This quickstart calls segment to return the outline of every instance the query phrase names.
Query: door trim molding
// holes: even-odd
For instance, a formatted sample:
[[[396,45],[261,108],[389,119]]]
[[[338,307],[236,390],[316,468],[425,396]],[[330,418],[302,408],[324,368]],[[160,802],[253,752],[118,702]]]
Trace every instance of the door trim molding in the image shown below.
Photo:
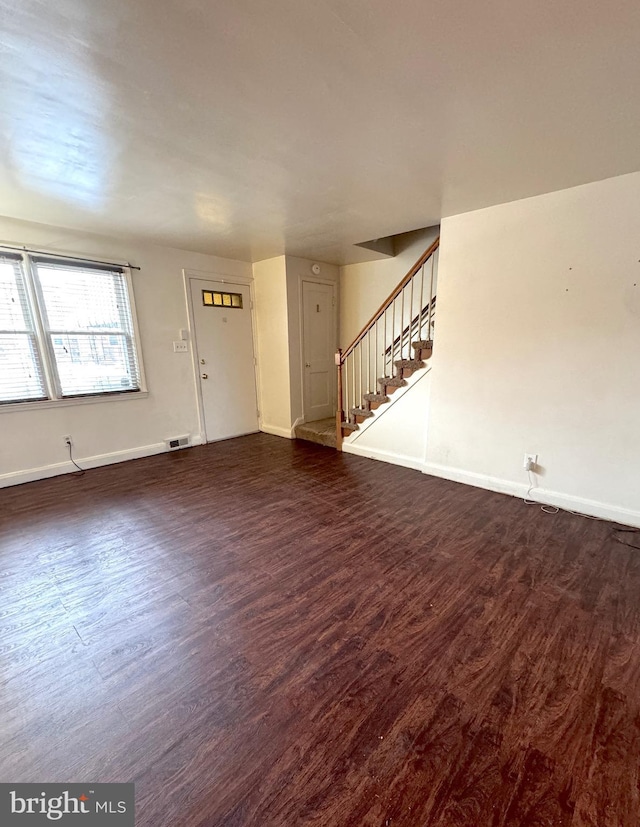
[[[237,275],[232,275],[212,273],[211,271],[203,271],[191,268],[187,268],[182,271],[184,275],[192,279],[211,280],[223,283],[234,283],[246,285],[251,285],[253,282],[253,278]]]
[[[260,391],[259,376],[256,353],[256,334],[254,288],[253,279],[240,276],[220,276],[214,273],[182,268],[188,320],[188,333],[194,386],[201,444],[208,444],[204,412],[204,403],[199,373],[200,373],[195,344],[195,321],[191,285],[191,281],[205,281],[249,287],[250,293],[250,314],[252,333],[252,347],[254,358],[254,370],[256,386],[256,404],[259,409],[261,396]],[[261,416],[258,416],[258,429],[260,426]]]
[[[301,389],[302,415],[298,424],[306,422],[305,405],[305,396],[306,376],[305,372],[304,337],[304,283],[320,284],[332,287],[334,300],[333,311],[333,333],[334,349],[338,348],[338,317],[339,285],[337,281],[320,277],[313,277],[298,273],[298,282],[299,312],[300,353]],[[332,395],[333,409],[337,408],[337,400],[336,383],[332,381]]]

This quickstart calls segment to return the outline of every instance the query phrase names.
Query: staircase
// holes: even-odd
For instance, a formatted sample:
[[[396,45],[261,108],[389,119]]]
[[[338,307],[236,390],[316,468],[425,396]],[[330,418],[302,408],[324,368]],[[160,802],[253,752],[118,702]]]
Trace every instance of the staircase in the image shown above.
[[[407,377],[424,369],[433,352],[433,336],[436,299],[435,290],[435,264],[439,242],[439,237],[424,253],[347,348],[336,353],[336,364],[338,368],[338,410],[336,414],[336,448],[341,449],[343,439],[359,429],[360,425],[375,416],[374,412],[383,405],[389,404],[391,395],[399,388],[407,385]]]

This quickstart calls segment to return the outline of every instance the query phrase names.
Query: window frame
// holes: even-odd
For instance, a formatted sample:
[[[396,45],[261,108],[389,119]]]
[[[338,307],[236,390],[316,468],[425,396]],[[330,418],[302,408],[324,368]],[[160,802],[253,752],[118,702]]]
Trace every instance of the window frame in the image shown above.
[[[25,329],[12,331],[11,328],[0,330],[2,338],[14,336],[18,339],[26,335],[31,345],[31,349],[42,390],[43,396],[32,398],[27,397],[10,400],[0,404],[17,405],[25,403],[45,402],[49,401],[48,388],[43,359],[41,341],[38,330],[37,320],[34,310],[34,304],[30,289],[30,285],[25,273],[23,256],[14,252],[6,253],[0,251],[2,261],[13,265],[19,302],[21,307],[21,311],[25,324]]]
[[[0,401],[0,415],[4,412],[89,404],[127,399],[141,399],[149,396],[146,380],[131,269],[126,263],[99,262],[94,259],[83,259],[75,256],[71,259],[63,254],[46,251],[21,251],[17,254],[21,261],[21,267],[24,281],[26,298],[33,323],[37,352],[40,359],[46,399],[12,401]],[[114,390],[87,394],[63,396],[58,375],[58,369],[49,329],[45,326],[46,308],[34,261],[43,256],[62,265],[67,264],[69,268],[107,270],[113,265],[113,272],[123,276],[126,294],[131,315],[132,343],[138,369],[139,389]],[[11,252],[15,255],[15,247]]]

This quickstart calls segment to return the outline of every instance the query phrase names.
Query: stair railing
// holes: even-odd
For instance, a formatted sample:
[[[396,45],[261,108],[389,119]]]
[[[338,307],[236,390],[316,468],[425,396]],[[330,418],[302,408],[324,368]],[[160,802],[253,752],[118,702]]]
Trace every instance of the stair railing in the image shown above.
[[[385,374],[387,368],[391,367],[394,360],[400,356],[406,341],[412,342],[421,339],[433,341],[433,331],[436,302],[436,295],[432,295],[434,296],[429,300],[429,304],[419,310],[419,312],[388,347],[385,352]],[[429,317],[429,310],[431,310],[431,317]],[[425,325],[425,319],[428,320]]]
[[[335,359],[338,379],[338,409],[336,413],[336,427],[337,447],[341,448],[344,431],[356,430],[358,420],[365,416],[371,416],[370,409],[387,400],[385,394],[388,386],[405,384],[402,378],[404,360],[416,366],[422,353],[432,347],[435,306],[435,284],[434,263],[439,244],[439,237],[427,249],[346,349],[337,351]]]

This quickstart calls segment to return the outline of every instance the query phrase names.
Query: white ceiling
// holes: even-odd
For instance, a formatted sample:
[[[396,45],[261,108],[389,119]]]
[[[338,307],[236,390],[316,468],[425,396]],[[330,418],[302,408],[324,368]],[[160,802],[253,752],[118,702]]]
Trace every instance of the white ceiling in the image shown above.
[[[226,0],[0,0],[1,27],[0,78],[0,215],[141,239],[253,261],[285,252],[332,262],[346,261],[352,244],[436,223],[444,216],[640,169],[640,2],[589,0]]]

